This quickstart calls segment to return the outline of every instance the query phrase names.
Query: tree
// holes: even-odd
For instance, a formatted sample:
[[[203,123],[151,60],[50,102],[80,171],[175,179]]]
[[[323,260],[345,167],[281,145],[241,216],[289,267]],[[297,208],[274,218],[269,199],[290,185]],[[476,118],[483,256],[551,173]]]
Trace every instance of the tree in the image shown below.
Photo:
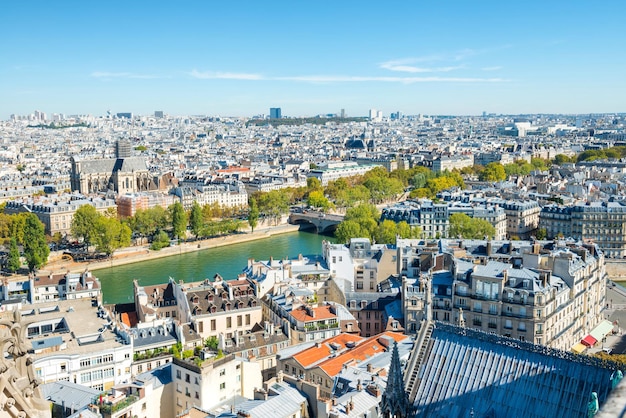
[[[335,236],[339,242],[344,243],[349,243],[350,239],[355,238],[363,237],[365,235],[362,230],[361,225],[357,221],[353,220],[344,221],[339,224],[335,232]]]
[[[317,190],[322,189],[322,185],[319,179],[315,177],[308,177],[307,180],[307,189],[310,190]]]
[[[131,238],[132,232],[128,226],[116,219],[103,216],[98,219],[97,228],[97,233],[94,237],[94,242],[97,251],[105,253],[107,256],[111,256],[115,250],[124,247],[129,246]]]
[[[150,249],[157,251],[168,246],[169,246],[170,242],[169,237],[166,232],[162,231],[159,231],[155,236],[153,241],[150,247]]]
[[[194,202],[191,209],[189,219],[189,223],[191,230],[195,237],[197,239],[202,230],[204,226],[204,222],[203,218],[202,209],[196,200]]]
[[[332,207],[332,203],[324,195],[323,190],[314,190],[309,193],[309,196],[307,202],[309,206],[317,208],[321,208],[325,213],[328,209]]]
[[[286,191],[282,190],[273,190],[269,192],[260,194],[258,202],[259,210],[274,220],[275,224],[277,224],[282,214],[287,213],[289,209],[289,200]]]
[[[185,234],[188,222],[187,215],[181,203],[180,202],[176,202],[168,207],[169,211],[172,222],[173,233],[179,240],[186,235]]]
[[[497,162],[493,162],[486,165],[484,170],[480,173],[479,178],[480,180],[493,182],[502,181],[506,179],[506,172],[503,165]]]
[[[24,236],[24,244],[23,242],[24,253],[30,272],[33,272],[37,269],[46,264],[50,250],[46,242],[44,225],[39,220],[36,215],[32,213],[28,213],[25,219]]]
[[[450,216],[450,225],[449,234],[450,238],[482,239],[486,237],[494,238],[495,234],[495,228],[487,220],[472,218],[465,214],[461,213],[455,213]]]
[[[71,227],[71,232],[74,237],[78,238],[82,238],[87,249],[88,249],[97,230],[98,219],[101,215],[98,214],[95,207],[89,204],[86,204],[79,207],[76,211],[72,220]]]
[[[9,228],[10,232],[10,236],[16,238],[18,244],[24,244],[24,232],[26,221],[27,213],[19,213],[10,217],[10,223]]]
[[[395,243],[396,239],[397,231],[397,225],[394,221],[390,220],[385,220],[380,222],[376,230],[374,238],[377,243],[386,244],[390,244]]]
[[[560,166],[566,163],[568,163],[575,162],[575,158],[571,158],[566,155],[562,154],[557,154],[554,159],[553,163]]]
[[[10,247],[7,263],[7,270],[12,273],[15,273],[21,267],[20,254],[17,245],[17,240],[13,237],[11,238]]]
[[[536,232],[536,238],[539,240],[545,240],[547,237],[547,232],[546,228],[538,228]]]
[[[258,223],[259,214],[259,210],[256,199],[252,198],[249,199],[249,204],[248,223],[253,233]]]

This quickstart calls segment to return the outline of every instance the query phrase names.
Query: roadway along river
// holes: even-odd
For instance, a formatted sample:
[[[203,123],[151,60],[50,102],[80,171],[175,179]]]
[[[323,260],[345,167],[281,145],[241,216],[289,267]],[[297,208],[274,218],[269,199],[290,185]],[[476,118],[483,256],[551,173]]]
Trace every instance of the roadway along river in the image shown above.
[[[275,258],[296,258],[298,254],[309,255],[316,255],[321,254],[321,245],[323,240],[335,241],[333,238],[308,232],[292,232],[261,239],[245,243],[235,244],[137,263],[97,270],[93,274],[99,278],[102,284],[104,303],[121,303],[132,302],[133,297],[132,284],[133,279],[137,279],[140,285],[148,285],[166,283],[170,277],[187,282],[213,278],[217,272],[226,280],[235,278],[246,267],[249,257],[258,260],[268,260],[271,256]]]

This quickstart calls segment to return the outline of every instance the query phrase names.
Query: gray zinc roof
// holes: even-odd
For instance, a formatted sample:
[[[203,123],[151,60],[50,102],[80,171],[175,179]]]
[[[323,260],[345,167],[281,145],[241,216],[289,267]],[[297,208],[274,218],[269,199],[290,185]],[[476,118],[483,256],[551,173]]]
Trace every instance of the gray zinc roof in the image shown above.
[[[555,418],[586,417],[588,403],[593,392],[597,393],[601,406],[611,389],[611,379],[618,368],[617,364],[585,356],[580,356],[474,330],[437,323],[431,336],[427,353],[418,372],[418,387],[415,399],[416,417],[434,417],[459,418],[469,416],[467,411],[473,411],[475,417],[546,417]]]

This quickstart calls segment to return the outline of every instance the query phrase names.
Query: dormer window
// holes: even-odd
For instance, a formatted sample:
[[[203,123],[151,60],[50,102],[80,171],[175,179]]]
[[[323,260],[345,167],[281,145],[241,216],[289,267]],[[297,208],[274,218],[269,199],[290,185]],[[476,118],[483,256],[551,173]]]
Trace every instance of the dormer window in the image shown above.
[[[212,305],[210,308],[210,312],[213,313],[215,313],[217,309],[216,306]]]
[[[199,297],[196,295],[195,294],[192,298],[192,303],[197,304],[199,303]]]
[[[213,302],[214,298],[213,294],[208,294],[207,298],[209,302]]]
[[[230,311],[231,309],[231,303],[229,302],[228,301],[225,305],[225,309],[226,311]]]
[[[240,300],[237,304],[237,308],[239,309],[243,308],[243,304]]]
[[[251,300],[250,304],[252,307],[256,307],[257,303],[256,300]]]

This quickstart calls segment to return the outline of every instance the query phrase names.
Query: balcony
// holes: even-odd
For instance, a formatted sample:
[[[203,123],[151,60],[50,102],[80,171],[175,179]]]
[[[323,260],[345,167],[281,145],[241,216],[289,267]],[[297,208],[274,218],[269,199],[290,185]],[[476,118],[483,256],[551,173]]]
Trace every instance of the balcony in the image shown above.
[[[497,297],[499,296],[491,296],[479,294],[474,294],[470,296],[470,297],[474,299],[486,301],[499,301],[501,300]]]

